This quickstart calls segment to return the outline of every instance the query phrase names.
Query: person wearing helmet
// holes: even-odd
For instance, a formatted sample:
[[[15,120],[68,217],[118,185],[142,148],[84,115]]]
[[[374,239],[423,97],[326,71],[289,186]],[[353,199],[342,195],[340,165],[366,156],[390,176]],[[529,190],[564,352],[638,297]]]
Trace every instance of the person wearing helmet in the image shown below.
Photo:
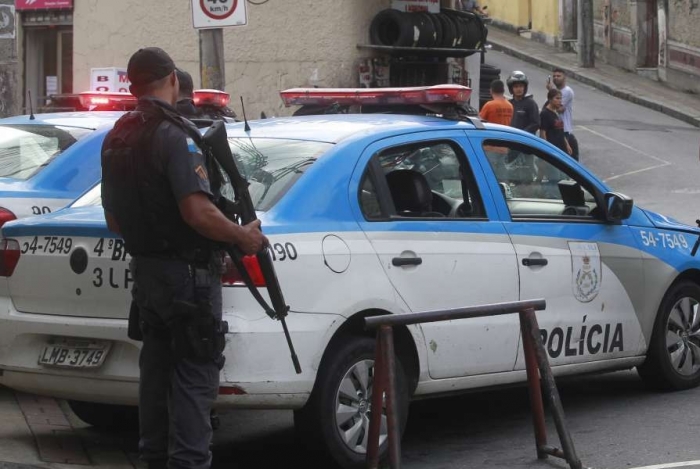
[[[513,106],[513,117],[510,125],[534,134],[537,132],[540,126],[540,115],[538,106],[531,95],[527,95],[529,81],[526,75],[520,71],[513,71],[507,80],[507,85],[510,92],[513,97],[510,101]]]

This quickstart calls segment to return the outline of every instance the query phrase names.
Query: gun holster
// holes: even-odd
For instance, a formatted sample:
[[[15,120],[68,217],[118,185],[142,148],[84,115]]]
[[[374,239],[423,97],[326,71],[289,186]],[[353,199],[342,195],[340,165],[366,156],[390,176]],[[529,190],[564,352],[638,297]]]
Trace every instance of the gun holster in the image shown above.
[[[176,358],[183,358],[215,361],[221,369],[224,359],[222,353],[226,345],[225,335],[228,331],[228,322],[216,319],[211,313],[210,308],[202,308],[202,305],[180,300],[176,300],[173,304],[173,309],[175,318],[171,330],[173,352]]]
[[[140,318],[140,313],[138,305],[136,301],[132,298],[129,315],[128,322],[127,335],[131,340],[138,341],[143,341],[143,335]]]

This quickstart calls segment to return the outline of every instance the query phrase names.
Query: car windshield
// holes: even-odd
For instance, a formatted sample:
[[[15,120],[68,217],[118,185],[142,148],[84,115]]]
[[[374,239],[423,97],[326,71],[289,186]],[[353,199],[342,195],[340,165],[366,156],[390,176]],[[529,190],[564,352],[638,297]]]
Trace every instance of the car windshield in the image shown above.
[[[0,125],[0,177],[4,177],[22,180],[28,179],[40,169],[48,164],[53,159],[80,139],[89,134],[93,130],[81,128],[46,125],[7,125]]]
[[[310,165],[322,154],[332,147],[331,143],[280,139],[269,139],[231,138],[229,142],[239,170],[243,176],[249,183],[249,191],[256,210],[261,211],[269,210],[293,185]],[[71,206],[80,207],[101,204],[101,192],[99,183],[75,201]],[[234,197],[232,186],[227,182],[222,189],[222,194],[231,201]]]

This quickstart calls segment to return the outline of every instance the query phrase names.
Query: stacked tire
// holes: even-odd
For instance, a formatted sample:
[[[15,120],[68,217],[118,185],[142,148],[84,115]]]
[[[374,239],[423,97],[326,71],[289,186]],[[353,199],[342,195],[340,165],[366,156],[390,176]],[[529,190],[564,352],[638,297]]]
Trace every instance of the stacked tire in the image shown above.
[[[386,9],[378,13],[373,19],[370,26],[370,40],[373,45],[404,47],[443,48],[468,49],[475,50],[481,48],[486,39],[487,30],[480,17],[470,13],[447,10],[436,14],[425,12],[404,12],[393,9]],[[463,54],[470,55],[475,52]]]
[[[482,64],[480,71],[479,105],[480,109],[487,102],[491,99],[490,88],[492,81],[500,79],[501,70],[493,65],[486,64]]]

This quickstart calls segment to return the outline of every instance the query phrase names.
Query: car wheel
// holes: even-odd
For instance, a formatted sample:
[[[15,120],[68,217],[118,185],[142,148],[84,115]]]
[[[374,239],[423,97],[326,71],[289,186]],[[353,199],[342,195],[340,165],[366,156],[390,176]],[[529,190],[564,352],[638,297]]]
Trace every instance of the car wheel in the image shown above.
[[[72,400],[67,402],[72,411],[83,421],[99,429],[112,430],[134,430],[138,429],[138,407],[133,406],[113,405]]]
[[[332,350],[319,371],[316,385],[309,401],[304,408],[295,412],[295,425],[301,438],[305,439],[304,443],[316,449],[320,449],[346,469],[364,468],[365,465],[371,408],[371,401],[373,382],[375,340],[365,337],[352,337]],[[396,393],[400,430],[402,434],[407,421],[409,400],[407,379],[403,368],[397,359],[396,374],[397,386]],[[380,452],[383,458],[386,454],[388,444],[386,418],[386,411],[384,407],[380,437]]]
[[[647,353],[647,359],[638,369],[640,376],[649,384],[658,389],[665,390],[679,390],[692,388],[700,385],[700,286],[692,282],[685,281],[672,286],[664,297],[658,312]]]

